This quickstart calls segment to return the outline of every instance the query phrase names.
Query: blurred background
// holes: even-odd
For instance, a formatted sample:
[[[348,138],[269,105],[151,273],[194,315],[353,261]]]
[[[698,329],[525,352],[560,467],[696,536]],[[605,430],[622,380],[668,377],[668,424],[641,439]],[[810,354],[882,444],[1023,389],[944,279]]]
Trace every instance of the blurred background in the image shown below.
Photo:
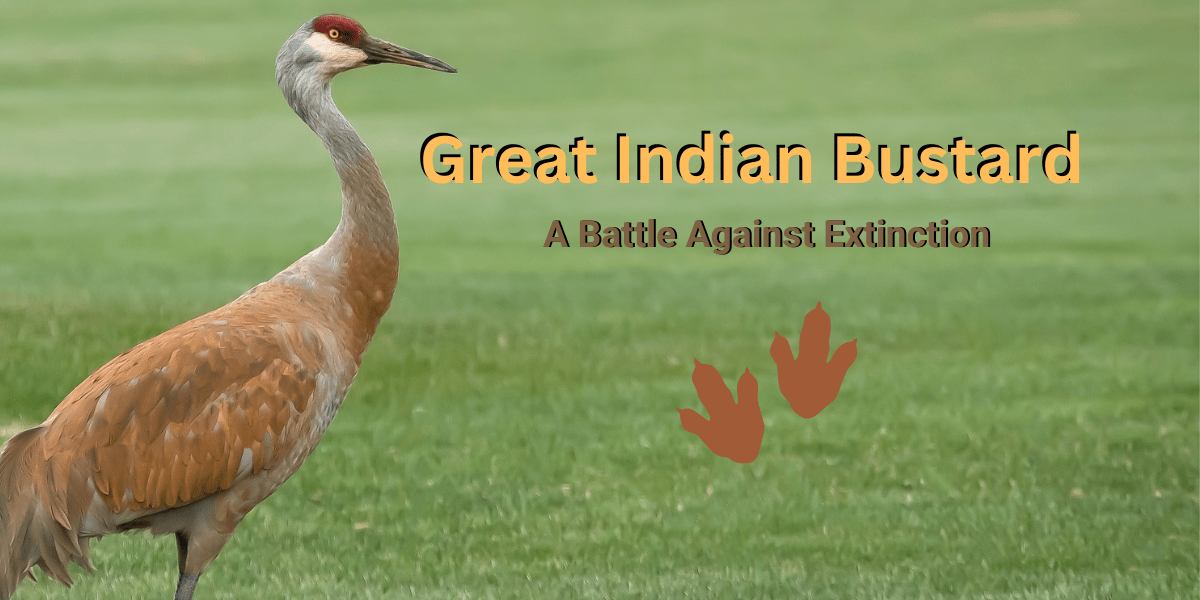
[[[334,82],[335,100],[374,152],[396,204],[402,259],[400,287],[343,409],[307,466],[250,516],[199,585],[205,597],[952,597],[1041,598],[1197,596],[1198,411],[1200,11],[1194,2],[1017,2],[989,7],[953,2],[593,2],[589,3],[157,2],[67,0],[7,7],[0,45],[0,357],[0,423],[4,437],[40,421],[87,373],[143,339],[233,299],[327,239],[339,216],[339,182],[321,143],[288,108],[274,84],[274,56],[296,26],[324,11],[352,15],[376,36],[437,57],[459,68],[457,76],[387,65],[345,73]],[[991,229],[992,249],[737,249],[722,257],[704,249],[542,249],[550,220],[561,219],[573,241],[579,218],[614,224],[651,218],[685,232],[695,218],[714,226],[874,220],[915,227],[936,219]],[[1038,171],[1024,185],[832,183],[833,133],[853,131],[890,146],[934,144],[1065,144],[1068,129],[1081,133],[1081,183],[1054,186]],[[701,130],[733,132],[736,146],[802,143],[814,154],[811,184],[617,184],[613,159],[616,133],[672,148],[699,142]],[[444,130],[471,144],[566,145],[581,135],[597,146],[595,185],[506,184],[488,170],[483,184],[435,185],[422,176],[417,155],[424,137]],[[750,466],[715,457],[680,427],[675,407],[701,408],[690,381],[693,358],[715,365],[730,383],[746,367],[759,377],[766,432],[762,453]],[[767,349],[776,330],[793,340],[817,300],[833,318],[833,345],[857,337],[859,354],[837,401],[812,421],[798,418],[779,394]],[[98,573],[80,576],[71,597],[163,596],[175,582],[171,541],[141,535],[112,537],[92,547]],[[47,581],[23,586],[22,597],[66,597],[66,589]]]

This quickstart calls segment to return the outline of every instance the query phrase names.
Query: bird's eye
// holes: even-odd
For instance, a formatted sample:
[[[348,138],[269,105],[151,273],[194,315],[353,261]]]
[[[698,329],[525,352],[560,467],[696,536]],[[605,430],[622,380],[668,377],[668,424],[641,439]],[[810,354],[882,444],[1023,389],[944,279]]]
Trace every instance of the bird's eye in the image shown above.
[[[337,29],[330,29],[328,33],[328,36],[332,39],[337,40],[340,36],[340,31]]]

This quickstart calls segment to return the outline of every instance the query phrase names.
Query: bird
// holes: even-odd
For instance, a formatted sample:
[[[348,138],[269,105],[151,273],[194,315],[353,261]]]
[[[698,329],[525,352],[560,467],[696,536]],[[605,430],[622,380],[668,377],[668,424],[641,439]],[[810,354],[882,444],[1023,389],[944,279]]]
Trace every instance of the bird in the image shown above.
[[[276,58],[276,81],[291,108],[325,144],[342,184],[341,220],[325,243],[226,305],[179,325],[128,350],[99,368],[69,393],[44,422],[12,437],[0,452],[0,600],[7,600],[35,565],[52,578],[70,587],[69,561],[92,571],[88,542],[105,535],[136,530],[175,535],[180,569],[174,599],[191,600],[200,576],[220,552],[244,517],[288,479],[314,450],[343,401],[382,316],[390,306],[398,278],[398,236],[390,197],[372,153],[332,100],[331,79],[340,72],[388,62],[450,73],[458,71],[443,61],[370,36],[359,22],[343,15],[327,14],[308,20],[286,40]]]

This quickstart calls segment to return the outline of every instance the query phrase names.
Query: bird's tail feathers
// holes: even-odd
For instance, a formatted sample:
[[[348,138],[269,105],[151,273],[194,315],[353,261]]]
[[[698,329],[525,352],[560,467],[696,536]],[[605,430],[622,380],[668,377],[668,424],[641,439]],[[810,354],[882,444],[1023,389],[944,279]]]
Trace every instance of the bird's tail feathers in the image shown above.
[[[18,434],[9,440],[0,453],[0,600],[8,600],[24,577],[36,581],[31,568],[36,565],[52,578],[68,586],[72,584],[67,564],[74,561],[88,571],[92,569],[88,553],[88,539],[79,535],[81,521],[87,504],[84,500],[86,479],[64,462],[48,458],[44,446],[44,427],[36,427]]]

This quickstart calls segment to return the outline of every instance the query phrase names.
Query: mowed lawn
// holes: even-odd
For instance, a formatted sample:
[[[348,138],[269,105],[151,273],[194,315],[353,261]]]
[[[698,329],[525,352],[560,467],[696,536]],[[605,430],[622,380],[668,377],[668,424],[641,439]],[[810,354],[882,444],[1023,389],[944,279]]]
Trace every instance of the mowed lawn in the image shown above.
[[[324,241],[338,220],[339,183],[322,145],[286,106],[273,81],[273,58],[284,39],[305,19],[332,9],[358,18],[372,34],[438,57],[461,69],[456,76],[385,65],[339,76],[334,96],[376,155],[396,203],[403,262],[398,294],[327,437],[297,475],[250,514],[200,583],[197,598],[1158,598],[1198,596],[1200,328],[1198,12],[1195,2],[1012,3],[988,8],[956,3],[620,2],[498,5],[281,2],[156,6],[125,0],[8,6],[0,60],[0,438],[38,422],[88,373],[130,346],[230,300]],[[610,224],[651,219],[686,231],[697,218],[712,227],[874,221],[915,227],[937,219],[991,229],[992,249],[737,249],[723,257],[704,249],[543,249],[550,220],[561,219],[573,241],[580,218]],[[832,183],[833,133],[856,132],[895,148],[903,144],[1065,144],[1069,129],[1081,133],[1082,182],[1056,186],[1037,173],[1024,185]],[[811,184],[617,184],[613,156],[619,131],[638,144],[699,144],[701,130],[733,132],[737,146],[805,143],[815,158]],[[452,132],[468,144],[566,145],[581,135],[597,146],[595,185],[505,184],[489,168],[483,183],[438,186],[423,178],[416,159],[422,139],[435,132]],[[690,380],[693,358],[715,365],[730,384],[747,367],[759,378],[766,434],[758,461],[744,466],[714,456],[679,424],[676,407],[701,408]],[[768,349],[776,330],[795,342],[804,316],[820,300],[833,321],[833,345],[857,338],[859,354],[836,402],[811,421],[796,416],[779,393]],[[47,579],[21,585],[18,598],[166,598],[176,582],[174,542],[139,534],[106,538],[91,547],[97,573],[80,575],[70,591]]]

